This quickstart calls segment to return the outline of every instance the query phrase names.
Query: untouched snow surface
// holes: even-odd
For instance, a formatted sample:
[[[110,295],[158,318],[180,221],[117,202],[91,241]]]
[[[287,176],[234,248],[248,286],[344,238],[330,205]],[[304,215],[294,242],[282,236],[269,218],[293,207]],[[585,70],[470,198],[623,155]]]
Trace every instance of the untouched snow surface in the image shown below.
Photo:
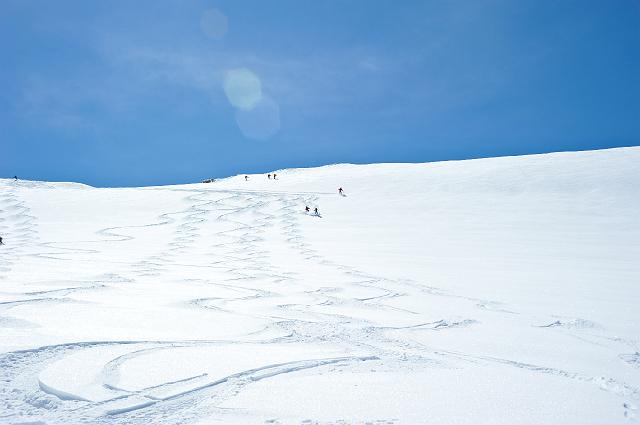
[[[275,182],[262,175],[239,176],[207,184],[141,188],[99,189],[77,184],[0,180],[0,234],[7,244],[0,247],[0,423],[91,424],[509,424],[623,424],[640,421],[640,147],[609,150],[422,164],[343,165],[280,171]],[[321,218],[303,213],[304,206],[319,207]]]

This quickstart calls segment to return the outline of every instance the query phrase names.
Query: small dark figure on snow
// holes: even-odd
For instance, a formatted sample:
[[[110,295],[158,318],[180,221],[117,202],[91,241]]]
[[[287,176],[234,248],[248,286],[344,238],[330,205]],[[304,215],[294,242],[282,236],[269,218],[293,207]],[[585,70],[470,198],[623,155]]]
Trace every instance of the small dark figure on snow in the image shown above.
[[[248,177],[249,176],[245,175],[245,181],[248,181]]]
[[[275,172],[273,175],[273,179],[275,180],[277,175],[276,174]]]
[[[0,245],[4,245],[3,240],[2,236],[1,238],[0,236]]]
[[[310,212],[310,210],[309,206],[305,206],[305,212],[308,213]]]
[[[343,195],[343,189],[340,187],[338,190],[339,194],[342,195]]]
[[[17,176],[14,176],[14,181],[17,181],[18,180]]]
[[[314,213],[315,215],[319,215],[319,212],[317,207],[314,208]]]
[[[268,179],[271,179],[271,174],[268,174]]]

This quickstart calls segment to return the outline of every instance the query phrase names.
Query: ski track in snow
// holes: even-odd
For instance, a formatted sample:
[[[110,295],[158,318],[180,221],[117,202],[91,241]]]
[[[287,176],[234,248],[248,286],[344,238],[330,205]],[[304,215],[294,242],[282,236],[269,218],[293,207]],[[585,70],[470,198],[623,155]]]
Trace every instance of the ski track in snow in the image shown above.
[[[0,198],[0,235],[10,234],[11,247],[0,250],[0,282],[6,282],[23,256],[62,263],[77,254],[99,257],[101,243],[117,244],[135,240],[130,231],[153,231],[157,228],[174,228],[164,246],[131,262],[117,260],[118,273],[68,281],[68,286],[10,294],[0,302],[0,330],[4,313],[18,306],[83,302],[74,295],[108,290],[159,277],[179,268],[195,270],[199,277],[186,278],[184,284],[208,285],[222,290],[225,295],[198,297],[179,304],[179,308],[208,311],[267,322],[266,328],[235,338],[215,340],[170,340],[74,341],[0,354],[0,423],[41,422],[49,424],[68,423],[193,423],[204,418],[222,418],[245,413],[222,408],[221,404],[257,382],[291,374],[332,374],[367,362],[377,369],[413,369],[476,367],[512,368],[592,385],[619,398],[621,409],[627,419],[634,420],[640,389],[624,381],[604,375],[598,376],[542,364],[448,349],[426,343],[423,334],[448,332],[481,326],[484,317],[500,315],[501,320],[528,324],[529,328],[542,332],[560,332],[620,351],[619,360],[629,366],[629,374],[636,374],[640,364],[637,341],[617,340],[596,323],[586,319],[558,317],[531,317],[497,300],[484,299],[452,293],[429,284],[404,278],[390,279],[324,258],[300,229],[300,221],[308,217],[300,212],[301,206],[317,204],[322,197],[335,194],[213,189],[145,189],[183,194],[183,209],[161,213],[154,222],[103,228],[95,231],[96,238],[75,243],[39,240],[37,220],[19,193],[30,188],[28,183],[4,183]],[[291,361],[264,364],[220,377],[201,372],[134,390],[123,388],[118,382],[123,365],[135,359],[179,349],[221,349],[242,345],[294,347],[330,344],[358,354],[320,358],[299,358]],[[111,396],[92,402],[39,380],[42,372],[57,362],[88,350],[112,348],[125,351],[104,362],[94,385]],[[275,232],[290,249],[291,256],[331,279],[320,285],[306,282],[300,274],[270,260],[270,253],[263,244],[265,232]],[[451,306],[451,316],[427,321],[420,313],[391,302],[420,295]],[[463,303],[477,313],[467,318],[455,315],[456,304]],[[381,310],[398,319],[389,323],[374,318]],[[394,419],[368,418],[361,423],[395,423]],[[222,224],[224,229],[210,232],[211,222]],[[286,295],[292,291],[304,301],[297,302]],[[18,327],[16,320],[6,316],[7,324]],[[225,278],[208,279],[207,275],[213,272]],[[265,422],[280,423],[277,418]],[[318,423],[311,419],[300,423]]]
[[[0,279],[4,279],[11,270],[14,263],[20,260],[20,256],[24,254],[24,247],[37,238],[36,218],[30,215],[30,210],[20,198],[16,192],[17,184],[15,183],[0,191],[0,235],[6,235],[7,231],[11,229],[12,235],[12,245],[10,250],[5,248],[0,253]]]

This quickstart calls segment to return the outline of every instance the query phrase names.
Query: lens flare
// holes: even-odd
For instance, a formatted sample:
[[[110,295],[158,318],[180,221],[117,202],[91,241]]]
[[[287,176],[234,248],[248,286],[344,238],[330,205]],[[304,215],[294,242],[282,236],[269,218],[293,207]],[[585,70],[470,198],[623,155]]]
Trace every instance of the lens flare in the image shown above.
[[[267,140],[278,132],[280,128],[280,112],[278,104],[274,101],[264,95],[261,100],[255,107],[250,110],[237,109],[236,114],[236,122],[245,137],[256,140]]]
[[[262,99],[262,89],[260,80],[251,70],[244,68],[239,68],[227,71],[224,78],[223,87],[226,95],[230,103],[236,108],[246,111],[253,109]]]

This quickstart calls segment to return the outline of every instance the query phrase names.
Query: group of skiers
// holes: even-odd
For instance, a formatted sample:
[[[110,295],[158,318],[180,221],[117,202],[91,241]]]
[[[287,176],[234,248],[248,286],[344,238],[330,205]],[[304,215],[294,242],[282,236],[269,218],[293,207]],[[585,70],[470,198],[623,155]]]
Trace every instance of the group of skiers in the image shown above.
[[[338,190],[339,195],[343,196],[347,196],[344,193],[344,191],[341,186]],[[317,207],[314,208],[314,214],[312,215],[319,216],[320,216],[319,211]],[[310,207],[309,206],[305,206],[305,213],[307,213],[307,215],[310,211]]]
[[[315,207],[314,210],[314,215],[319,215],[319,211],[317,207]],[[305,206],[305,212],[308,213],[310,212],[310,208],[309,206]]]
[[[269,180],[271,180],[273,176],[273,181],[277,179],[277,174],[275,173],[271,174],[271,173],[267,175]],[[250,176],[246,175],[244,177],[245,181],[248,181],[249,177]]]
[[[268,172],[267,177],[270,181],[271,179],[276,180],[277,178],[277,174],[275,173],[269,173]],[[343,197],[346,196],[342,187],[338,187],[338,194]],[[318,216],[320,216],[319,211],[319,210],[316,206],[313,210],[313,215]],[[305,213],[309,214],[311,212],[311,208],[309,206],[305,206]],[[249,177],[250,176],[246,175],[244,177],[245,181],[249,181]]]

